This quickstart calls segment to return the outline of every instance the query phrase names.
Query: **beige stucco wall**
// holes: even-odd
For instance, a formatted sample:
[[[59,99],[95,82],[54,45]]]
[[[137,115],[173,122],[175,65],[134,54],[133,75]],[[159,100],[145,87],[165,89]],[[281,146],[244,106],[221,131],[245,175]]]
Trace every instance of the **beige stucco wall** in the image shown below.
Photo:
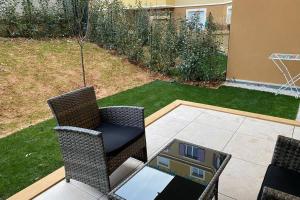
[[[171,7],[175,5],[175,0],[144,0],[140,1],[132,0],[122,0],[125,5],[134,6],[135,6],[137,2],[140,2],[143,7]]]
[[[158,6],[177,7],[181,7],[194,6],[205,5],[222,4],[227,3],[232,1],[230,0],[142,0],[140,1],[143,7],[144,6]],[[127,5],[136,5],[134,4],[138,1],[134,0],[123,0],[123,2]]]
[[[234,0],[229,44],[229,53],[227,79],[237,79],[271,83],[279,84],[284,82],[284,78],[276,68],[272,61],[267,58],[272,52],[290,53],[300,53],[300,16],[299,12],[300,4],[300,0],[274,0],[270,1],[254,0]],[[296,74],[300,72],[300,62],[296,63],[288,63],[292,74]],[[300,84],[298,81],[298,87]]]
[[[203,6],[182,7],[178,7],[174,8],[174,16],[178,17],[179,18],[185,18],[186,16],[186,10],[189,9],[206,8],[206,14],[208,18],[209,13],[212,13],[214,20],[217,24],[224,25],[226,25],[227,7],[232,4],[221,4],[221,5]]]
[[[231,2],[231,0],[175,0],[176,7],[177,6],[181,6],[185,7],[187,6],[191,6],[208,5],[221,4],[225,4],[229,2]]]

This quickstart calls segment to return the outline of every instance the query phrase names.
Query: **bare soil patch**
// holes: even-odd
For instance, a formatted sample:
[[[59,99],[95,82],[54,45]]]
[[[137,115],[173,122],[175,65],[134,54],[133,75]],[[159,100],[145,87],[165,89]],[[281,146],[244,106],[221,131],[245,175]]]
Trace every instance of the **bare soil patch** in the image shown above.
[[[19,129],[36,123],[50,117],[51,113],[45,101],[49,98],[77,88],[82,87],[82,83],[79,48],[75,40],[69,39],[50,40],[44,41],[21,39],[0,39],[0,138]],[[156,78],[146,70],[136,66],[130,63],[121,57],[112,55],[110,53],[94,44],[87,43],[84,49],[86,69],[86,76],[88,85],[92,85],[96,88],[97,98],[101,98],[150,82]]]

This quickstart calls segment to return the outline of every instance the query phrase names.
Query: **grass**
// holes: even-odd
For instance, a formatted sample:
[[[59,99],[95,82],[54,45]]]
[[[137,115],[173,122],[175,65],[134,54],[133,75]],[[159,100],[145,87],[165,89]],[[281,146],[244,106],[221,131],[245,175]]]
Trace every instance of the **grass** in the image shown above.
[[[50,117],[51,114],[45,102],[48,98],[79,87],[82,83],[79,48],[77,42],[71,39],[36,40],[24,39],[20,38],[16,39],[10,39],[0,38],[0,105],[1,109],[0,116],[0,137],[20,129],[36,122]],[[85,58],[87,83],[95,86],[98,98],[107,96],[153,81],[152,75],[138,67],[117,56],[113,56],[105,50],[92,43],[86,43],[84,48]]]
[[[98,100],[100,106],[119,105],[132,105],[145,107],[145,115],[148,116],[163,107],[177,99],[202,103],[252,112],[268,115],[291,119],[295,119],[299,103],[295,98],[281,95],[275,96],[270,93],[249,90],[229,87],[221,87],[217,89],[202,88],[176,83],[172,83],[161,81],[155,81],[148,84]],[[54,119],[51,119],[22,130],[14,134],[0,140],[0,198],[6,198],[12,195],[63,165],[59,151],[59,147],[52,129],[55,125]]]

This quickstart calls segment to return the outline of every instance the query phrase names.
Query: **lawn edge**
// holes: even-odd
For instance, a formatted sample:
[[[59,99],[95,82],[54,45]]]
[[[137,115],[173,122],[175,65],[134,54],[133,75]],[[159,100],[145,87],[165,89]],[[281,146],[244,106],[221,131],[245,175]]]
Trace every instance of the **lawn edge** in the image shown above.
[[[162,108],[149,116],[145,120],[145,125],[146,127],[176,108],[181,105],[191,106],[193,107],[206,109],[218,111],[248,117],[264,120],[280,123],[286,124],[287,125],[300,126],[300,122],[295,120],[288,119],[276,117],[255,113],[254,113],[216,106],[205,104],[197,103],[181,100],[175,100],[175,101]],[[43,178],[24,189],[19,192],[8,198],[8,200],[28,199],[32,199],[39,195],[59,182],[64,179],[65,176],[64,167],[62,167]]]

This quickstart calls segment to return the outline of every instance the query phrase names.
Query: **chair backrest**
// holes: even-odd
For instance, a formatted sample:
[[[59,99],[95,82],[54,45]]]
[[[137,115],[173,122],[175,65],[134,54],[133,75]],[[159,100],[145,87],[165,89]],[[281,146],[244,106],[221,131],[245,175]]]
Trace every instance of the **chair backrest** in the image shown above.
[[[99,110],[97,105],[95,92],[93,87],[84,87],[86,88],[79,89],[62,95],[57,97],[52,98],[47,101],[57,121],[58,125],[63,126],[72,126],[90,129],[94,129],[99,126],[100,120],[100,115]]]
[[[276,144],[273,155],[272,161],[271,163],[276,166],[296,171],[300,174],[300,141],[295,139],[279,135]]]

